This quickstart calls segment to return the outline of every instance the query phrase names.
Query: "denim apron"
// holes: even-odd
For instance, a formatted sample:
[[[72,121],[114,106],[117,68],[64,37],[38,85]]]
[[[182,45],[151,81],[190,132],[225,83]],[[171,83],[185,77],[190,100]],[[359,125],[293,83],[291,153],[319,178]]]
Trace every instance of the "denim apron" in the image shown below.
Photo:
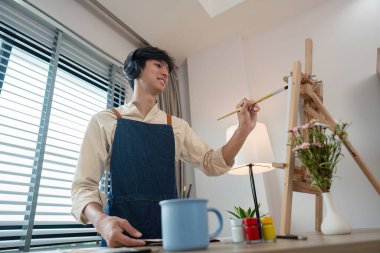
[[[151,124],[122,118],[121,114],[115,109],[111,109],[117,117],[117,124],[113,143],[110,164],[110,188],[105,213],[111,216],[116,216],[128,220],[128,222],[143,234],[141,238],[146,239],[161,238],[161,211],[158,203],[162,200],[177,198],[176,182],[175,177],[175,146],[173,130],[171,123],[171,115],[167,115],[167,124]],[[102,246],[106,246],[106,242],[102,239]],[[124,233],[129,236],[127,232]]]

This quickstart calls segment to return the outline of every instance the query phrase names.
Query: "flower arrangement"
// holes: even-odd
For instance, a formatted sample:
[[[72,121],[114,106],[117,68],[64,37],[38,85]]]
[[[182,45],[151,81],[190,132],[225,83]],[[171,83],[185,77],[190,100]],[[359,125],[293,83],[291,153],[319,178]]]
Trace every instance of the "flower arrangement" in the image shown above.
[[[331,187],[333,176],[336,172],[336,166],[338,162],[343,155],[341,152],[341,148],[342,140],[347,137],[346,128],[350,125],[346,122],[339,122],[333,131],[328,130],[328,126],[321,123],[316,120],[312,120],[310,123],[293,128],[287,132],[291,133],[290,140],[290,144],[296,156],[309,171],[311,176],[311,184],[317,188],[322,192],[329,192]]]

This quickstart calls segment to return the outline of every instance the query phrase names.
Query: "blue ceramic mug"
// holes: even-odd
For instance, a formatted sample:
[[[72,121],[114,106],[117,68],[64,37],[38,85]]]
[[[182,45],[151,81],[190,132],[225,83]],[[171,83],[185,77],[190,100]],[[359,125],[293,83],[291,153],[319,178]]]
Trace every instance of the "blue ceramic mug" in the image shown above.
[[[207,208],[207,200],[203,199],[173,199],[171,200],[164,200],[159,203],[161,207],[162,226],[163,246],[166,251],[175,251],[199,249],[206,248],[208,245],[210,239],[220,234],[223,224],[222,214],[216,208]],[[209,234],[208,229],[208,217],[207,212],[212,212],[216,214],[219,222],[218,226],[215,232]]]

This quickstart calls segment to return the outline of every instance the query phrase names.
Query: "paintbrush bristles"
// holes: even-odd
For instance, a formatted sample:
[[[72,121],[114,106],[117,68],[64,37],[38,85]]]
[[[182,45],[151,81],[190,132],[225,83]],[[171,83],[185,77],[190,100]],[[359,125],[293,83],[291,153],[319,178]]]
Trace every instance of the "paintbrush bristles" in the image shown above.
[[[288,89],[288,85],[287,85],[283,87],[262,97],[255,101],[254,105],[266,99],[283,91]],[[240,112],[241,108],[241,107],[233,111],[225,115],[224,115],[217,119],[218,120],[224,119],[225,118],[235,113]]]

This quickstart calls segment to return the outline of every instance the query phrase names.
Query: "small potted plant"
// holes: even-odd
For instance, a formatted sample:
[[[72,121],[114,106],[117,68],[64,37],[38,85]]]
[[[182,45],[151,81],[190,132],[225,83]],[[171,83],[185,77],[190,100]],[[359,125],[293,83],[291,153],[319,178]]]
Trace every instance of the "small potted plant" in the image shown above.
[[[234,206],[234,211],[226,211],[235,217],[236,219],[253,218],[256,216],[256,211],[254,207],[253,209],[250,207],[246,210],[241,207],[238,207]],[[258,204],[259,210],[260,208],[260,204]],[[259,216],[264,216],[268,214],[263,214],[265,215],[261,215]]]
[[[246,240],[246,236],[243,227],[243,219],[250,218],[254,218],[256,215],[256,210],[254,207],[253,209],[250,207],[246,210],[239,206],[239,207],[234,206],[234,211],[226,211],[229,213],[234,217],[230,218],[230,222],[232,230],[232,241],[235,243],[240,243],[245,241]],[[259,215],[262,217],[268,214],[263,214],[265,215]],[[260,204],[259,203],[258,208],[260,208]]]
[[[312,120],[307,124],[295,127],[289,130],[290,136],[289,142],[296,157],[310,173],[311,179],[311,185],[318,189],[322,194],[326,210],[326,214],[322,224],[321,229],[324,234],[346,234],[351,232],[351,226],[335,211],[330,192],[332,181],[337,169],[337,164],[342,156],[341,149],[342,140],[348,136],[346,130],[349,124],[346,122],[339,122],[334,129],[329,130],[327,125],[322,124],[316,120]]]

